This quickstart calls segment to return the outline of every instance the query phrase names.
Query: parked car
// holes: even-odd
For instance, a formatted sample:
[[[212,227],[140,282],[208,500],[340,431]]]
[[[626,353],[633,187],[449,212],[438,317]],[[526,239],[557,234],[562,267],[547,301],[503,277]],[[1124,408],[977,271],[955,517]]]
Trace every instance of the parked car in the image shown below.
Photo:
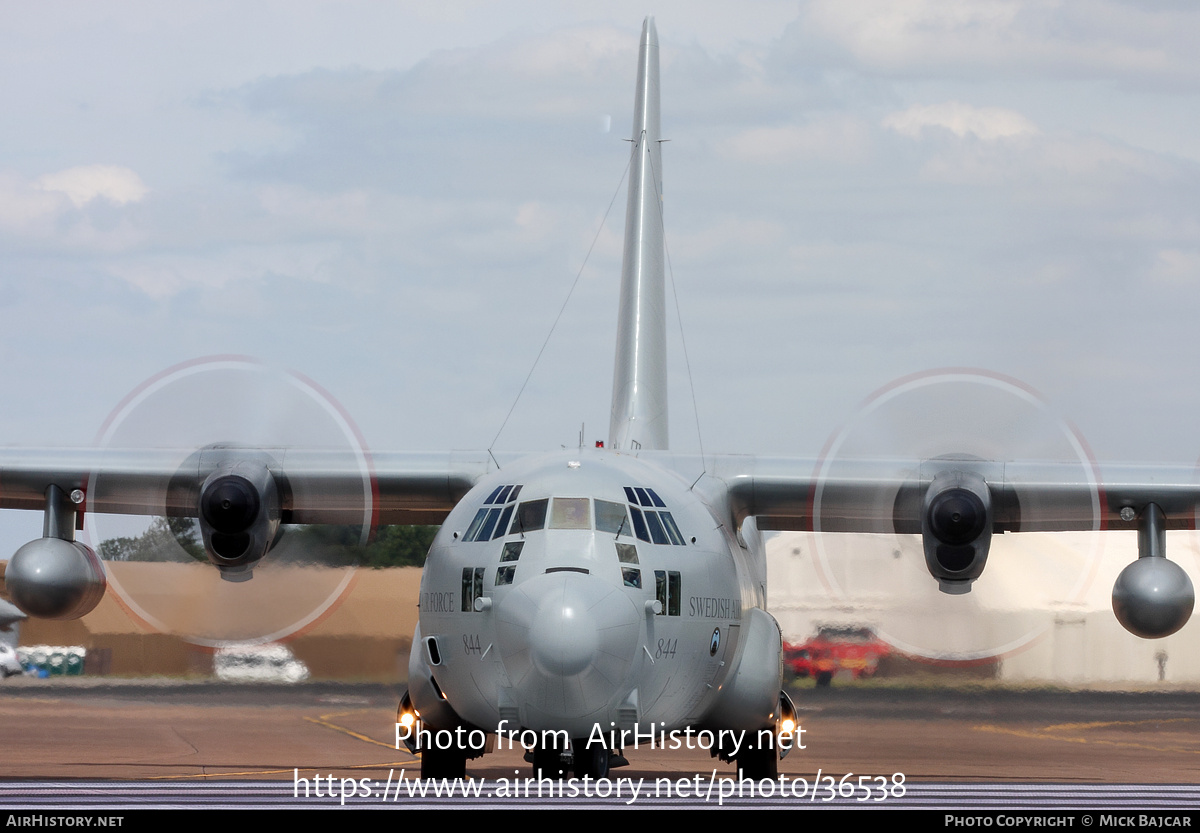
[[[296,659],[289,649],[282,645],[269,644],[265,645],[228,647],[219,649],[214,658],[214,672],[218,679],[228,682],[298,682],[308,679],[309,671],[303,663]]]
[[[0,644],[0,675],[4,678],[15,675],[22,674],[24,670],[18,658],[16,650],[12,646],[5,644]]]

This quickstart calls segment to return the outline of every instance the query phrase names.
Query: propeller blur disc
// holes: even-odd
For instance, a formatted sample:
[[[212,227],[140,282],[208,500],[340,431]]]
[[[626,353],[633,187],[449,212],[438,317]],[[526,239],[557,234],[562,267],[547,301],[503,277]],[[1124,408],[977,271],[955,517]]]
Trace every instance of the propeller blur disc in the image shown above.
[[[126,611],[144,626],[206,647],[277,641],[296,635],[333,611],[353,586],[355,571],[344,562],[342,547],[318,545],[312,537],[286,530],[244,583],[225,581],[202,554],[198,524],[192,519],[150,520],[143,516],[87,514],[84,535],[97,552],[118,552],[130,560],[106,562],[110,588]],[[374,522],[373,480],[367,450],[354,423],[329,394],[299,374],[279,370],[247,357],[219,356],[179,364],[142,383],[115,408],[98,434],[97,445],[106,449],[170,449],[181,465],[199,449],[215,445],[274,450],[281,457],[285,449],[321,449],[351,456],[362,475],[361,519],[352,532],[357,543],[366,544]],[[98,502],[117,484],[107,483],[103,474],[94,473],[89,480],[89,497]]]
[[[879,636],[906,654],[932,660],[986,662],[1027,648],[1050,628],[1050,609],[1061,619],[1079,610],[1099,567],[1104,537],[1081,533],[1033,533],[993,535],[986,569],[967,595],[944,595],[926,568],[920,535],[896,535],[890,519],[863,533],[823,533],[821,503],[824,486],[852,470],[854,460],[878,461],[874,468],[888,482],[915,482],[921,462],[947,457],[993,461],[1036,460],[1068,463],[1072,482],[1081,484],[1081,511],[1100,528],[1100,477],[1084,440],[1036,392],[1014,379],[981,370],[954,369],[925,372],[898,380],[869,397],[854,418],[830,438],[817,468],[814,502],[814,564],[820,581],[838,606],[839,618],[874,628]],[[872,498],[874,516],[889,518],[898,493],[882,486]],[[1036,521],[1040,513],[1036,498],[1019,493],[1022,523]]]

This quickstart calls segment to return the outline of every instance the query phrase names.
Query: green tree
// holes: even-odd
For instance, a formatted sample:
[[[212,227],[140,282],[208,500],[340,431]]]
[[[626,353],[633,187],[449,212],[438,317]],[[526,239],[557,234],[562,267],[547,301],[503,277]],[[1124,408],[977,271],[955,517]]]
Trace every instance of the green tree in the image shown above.
[[[423,525],[399,525],[378,527],[368,545],[361,545],[361,527],[334,525],[286,526],[276,554],[285,563],[318,563],[327,565],[373,567],[423,566],[428,550],[439,527]],[[100,544],[99,553],[102,559],[110,561],[207,562],[196,519],[156,517],[142,536],[109,538]]]
[[[309,525],[288,529],[289,547],[301,550],[323,551],[325,563],[334,562],[353,566],[376,567],[423,566],[428,550],[439,527],[427,525],[398,525],[378,527],[372,539],[365,547],[360,544],[361,528],[356,526]]]
[[[195,519],[178,517],[156,517],[142,536],[107,539],[100,543],[99,554],[104,561],[135,561],[176,562],[207,561]]]

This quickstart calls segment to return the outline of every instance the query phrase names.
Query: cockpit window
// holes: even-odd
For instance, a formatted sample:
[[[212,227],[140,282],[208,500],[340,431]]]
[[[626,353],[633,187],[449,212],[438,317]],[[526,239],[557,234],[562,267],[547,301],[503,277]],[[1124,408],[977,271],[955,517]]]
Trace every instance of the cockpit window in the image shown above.
[[[461,608],[462,612],[474,612],[474,600],[483,596],[483,590],[484,568],[473,568],[467,567],[462,569],[462,581]]]
[[[480,508],[463,537],[463,541],[474,541],[479,530],[488,515],[489,510],[485,508]]]
[[[502,510],[499,508],[492,508],[487,511],[488,513],[483,523],[479,529],[476,537],[469,540],[490,540]]]
[[[513,512],[514,507],[510,505],[504,508],[499,521],[496,527],[492,538],[498,538],[503,536],[508,528],[509,520]]]
[[[596,527],[598,531],[618,534],[622,533],[629,534],[633,531],[629,525],[625,505],[597,499],[595,501]]]
[[[656,544],[668,544],[669,541],[656,512],[645,512],[646,521],[651,537],[652,542]]]
[[[683,537],[669,512],[663,511],[658,514],[671,541],[672,544],[681,546],[686,545]]]
[[[653,489],[640,487],[624,487],[625,494],[630,503],[640,505],[646,507],[656,507],[665,508],[665,504]]]
[[[493,540],[508,535],[519,535],[546,528],[548,518],[551,529],[592,529],[592,500],[587,498],[559,498],[543,499],[515,503],[522,486],[499,486],[475,515],[462,540],[468,542]],[[670,513],[664,510],[639,509],[638,505],[662,507],[663,503],[653,490],[642,487],[625,487],[624,492],[633,505],[629,506],[618,502],[595,499],[595,530],[610,533],[618,539],[624,534],[648,543],[684,546],[684,539]]]
[[[508,528],[508,523],[513,511],[514,503],[522,488],[521,484],[497,486],[484,502],[483,507],[479,509],[463,537],[464,542],[487,541],[503,536]]]
[[[510,541],[504,544],[500,560],[502,565],[497,568],[495,582],[496,586],[512,585],[515,574],[516,565],[524,545],[524,541]]]
[[[518,508],[509,534],[526,533],[532,531],[544,529],[548,504],[548,498],[521,503]]]
[[[554,498],[550,518],[550,529],[591,529],[590,506],[590,500],[586,498]]]
[[[632,520],[634,533],[639,540],[651,543],[684,546],[685,541],[670,512],[666,511],[665,503],[654,490],[646,487],[627,487],[623,489],[630,504],[629,509]]]
[[[679,616],[681,612],[681,573],[677,571],[665,571],[655,570],[655,581],[656,597],[660,604],[661,609],[658,615]]]
[[[650,538],[642,512],[638,509],[634,507],[630,507],[632,517],[633,525],[637,539],[649,542]]]

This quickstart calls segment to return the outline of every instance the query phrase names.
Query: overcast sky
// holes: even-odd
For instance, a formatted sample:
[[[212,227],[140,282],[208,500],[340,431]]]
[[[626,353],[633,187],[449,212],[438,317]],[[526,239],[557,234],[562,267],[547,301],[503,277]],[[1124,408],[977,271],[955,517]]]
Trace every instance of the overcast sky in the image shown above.
[[[1200,434],[1200,9],[1190,2],[875,2],[637,3],[63,2],[1,2],[0,44],[0,445],[88,445],[121,398],[166,367],[214,354],[242,354],[307,375],[344,406],[372,449],[485,449],[497,433],[599,228],[627,161],[638,36],[644,14],[655,14],[661,45],[667,240],[706,451],[814,455],[871,393],[901,377],[943,367],[975,367],[1029,384],[1078,426],[1100,459],[1197,461]],[[606,437],[624,202],[622,190],[570,305],[496,449],[540,450]],[[692,451],[698,443],[676,320],[671,320],[672,447]],[[213,409],[236,408],[235,397],[214,396]],[[147,442],[172,444],[171,424]]]

